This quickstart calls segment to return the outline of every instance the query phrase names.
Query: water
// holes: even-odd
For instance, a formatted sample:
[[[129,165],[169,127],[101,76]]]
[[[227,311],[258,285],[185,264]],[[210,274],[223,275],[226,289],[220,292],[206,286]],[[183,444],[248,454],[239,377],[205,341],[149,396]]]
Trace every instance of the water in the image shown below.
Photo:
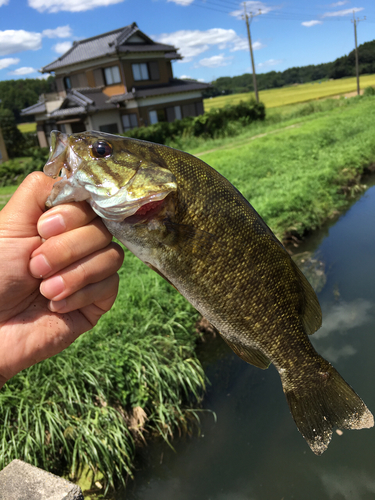
[[[209,356],[206,362],[206,371],[211,383],[203,405],[216,413],[217,421],[208,413],[202,420],[201,435],[174,441],[175,452],[163,444],[154,444],[144,450],[141,462],[142,470],[136,473],[134,482],[130,482],[127,492],[121,492],[117,498],[129,500],[285,500],[293,499],[314,500],[370,500],[375,498],[375,430],[344,431],[340,437],[335,431],[329,449],[320,458],[313,454],[296,428],[288,409],[278,374],[274,368],[263,371],[245,363],[232,354],[221,339],[213,339],[203,347]],[[326,282],[318,295],[323,311],[323,326],[311,339],[316,349],[330,361],[361,396],[371,410],[375,413],[375,314],[374,310],[375,296],[375,186],[369,189],[334,225],[325,227],[297,250],[312,252],[313,257],[324,264]]]

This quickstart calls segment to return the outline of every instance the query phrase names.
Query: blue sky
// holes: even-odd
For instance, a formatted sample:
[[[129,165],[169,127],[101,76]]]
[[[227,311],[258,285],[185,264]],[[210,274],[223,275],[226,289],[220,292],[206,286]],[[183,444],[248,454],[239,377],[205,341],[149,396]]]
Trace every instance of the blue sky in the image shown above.
[[[122,27],[135,21],[141,30],[156,41],[175,45],[183,57],[182,61],[173,63],[175,77],[189,77],[208,82],[221,76],[236,76],[250,71],[250,60],[245,23],[241,16],[244,8],[243,3],[235,0],[0,0],[0,80],[41,77],[37,70],[53,61],[68,49],[73,41],[86,38]],[[353,10],[360,21],[358,25],[358,44],[375,39],[375,0],[343,0],[330,3],[323,0],[280,0],[262,1],[246,1],[247,13],[261,14],[252,19],[251,30],[257,72],[282,71],[290,67],[327,62],[350,52],[354,47]]]

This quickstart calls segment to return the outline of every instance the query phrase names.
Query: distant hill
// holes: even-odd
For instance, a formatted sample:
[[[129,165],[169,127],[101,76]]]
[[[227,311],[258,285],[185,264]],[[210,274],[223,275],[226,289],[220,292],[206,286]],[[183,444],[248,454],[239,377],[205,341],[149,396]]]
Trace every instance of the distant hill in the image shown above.
[[[349,54],[339,58],[332,62],[316,65],[312,65],[290,68],[282,72],[271,71],[267,73],[257,74],[258,91],[259,90],[281,87],[298,83],[302,83],[325,79],[337,79],[345,77],[355,76],[355,49]],[[252,75],[248,73],[242,75],[233,77],[221,77],[212,82],[213,87],[205,92],[204,97],[209,97],[219,95],[254,91]],[[358,47],[359,64],[359,74],[375,74],[375,40],[363,44]]]

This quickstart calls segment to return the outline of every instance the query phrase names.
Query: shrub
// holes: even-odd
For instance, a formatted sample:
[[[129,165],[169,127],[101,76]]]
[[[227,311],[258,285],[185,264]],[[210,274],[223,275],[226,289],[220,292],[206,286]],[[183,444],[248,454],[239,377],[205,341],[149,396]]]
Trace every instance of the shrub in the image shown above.
[[[191,136],[209,138],[219,137],[227,135],[229,124],[240,120],[242,125],[248,124],[256,120],[263,120],[265,117],[265,107],[263,103],[257,103],[254,99],[247,102],[241,101],[238,105],[228,106],[219,109],[215,109],[196,117],[187,117],[181,120],[176,120],[170,123],[166,122],[161,122],[150,126],[133,129],[124,134],[125,136],[158,143],[165,144],[169,141],[173,141],[182,136]]]
[[[366,96],[371,96],[375,95],[375,88],[371,86],[365,88],[364,93],[363,95]]]
[[[43,148],[35,147],[30,151],[31,157],[15,158],[11,159],[4,163],[0,164],[0,186],[19,184],[25,176],[32,172],[37,170],[41,171],[46,163],[48,156],[48,148]]]

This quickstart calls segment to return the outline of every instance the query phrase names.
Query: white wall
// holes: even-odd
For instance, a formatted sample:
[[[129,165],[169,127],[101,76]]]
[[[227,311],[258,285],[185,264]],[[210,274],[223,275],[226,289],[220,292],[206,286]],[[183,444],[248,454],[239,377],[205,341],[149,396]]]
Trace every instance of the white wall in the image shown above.
[[[117,109],[113,110],[98,112],[90,116],[91,122],[92,130],[99,130],[100,125],[106,125],[110,124],[117,123],[118,127],[118,132],[122,134],[123,130],[120,115]]]

